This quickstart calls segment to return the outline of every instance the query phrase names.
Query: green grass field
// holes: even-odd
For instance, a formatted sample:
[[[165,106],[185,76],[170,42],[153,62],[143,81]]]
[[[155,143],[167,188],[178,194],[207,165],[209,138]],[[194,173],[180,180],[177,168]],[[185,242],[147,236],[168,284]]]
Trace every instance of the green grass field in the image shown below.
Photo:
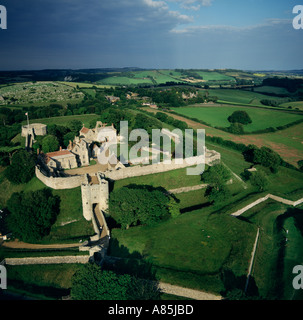
[[[202,184],[201,177],[199,176],[186,175],[186,168],[180,169],[159,173],[137,177],[130,178],[119,180],[114,183],[114,188],[117,189],[130,184],[150,185],[154,187],[158,187],[160,186],[167,189],[167,190],[190,186],[194,186],[197,185]]]
[[[177,284],[218,293],[224,289],[224,285],[220,279],[220,271],[222,267],[229,267],[234,271],[235,275],[240,276],[246,273],[247,266],[255,232],[255,227],[244,222],[225,215],[209,215],[206,209],[196,211],[184,214],[175,219],[160,223],[156,226],[152,227],[146,227],[142,226],[123,231],[115,228],[112,232],[113,239],[116,239],[119,246],[111,247],[111,254],[115,256],[120,254],[119,247],[124,246],[132,253],[137,252],[149,259],[156,267],[158,276],[160,276],[162,281],[166,281],[173,284]]]
[[[36,119],[30,120],[30,124],[33,123],[41,123],[47,125],[55,124],[64,126],[68,126],[72,120],[78,120],[85,124],[84,125],[88,127],[91,120],[96,120],[101,116],[99,116],[95,114],[85,114],[83,115],[76,115],[57,117],[46,118]],[[26,125],[26,121],[22,121],[22,125]]]
[[[98,84],[105,85],[127,85],[150,84],[163,84],[167,82],[188,83],[193,82],[201,82],[200,79],[187,79],[186,74],[179,71],[173,70],[164,69],[162,70],[152,70],[136,71],[125,73],[116,74],[104,79],[97,82]],[[232,77],[219,72],[213,71],[195,71],[198,75],[203,77],[203,82],[213,81],[216,82],[235,82],[235,79]]]
[[[241,104],[255,106],[264,106],[260,101],[264,99],[267,100],[273,100],[277,102],[278,103],[284,103],[286,98],[282,98],[264,95],[260,93],[245,90],[233,89],[232,90],[228,89],[208,89],[207,91],[208,91],[210,96],[214,96],[218,98],[218,102],[224,102]]]
[[[288,90],[284,88],[280,87],[264,86],[260,86],[262,87],[258,87],[254,88],[254,92],[263,93],[267,93],[272,94],[270,93],[277,94],[283,94],[288,95],[290,94]]]
[[[171,109],[179,114],[202,120],[214,127],[226,127],[231,126],[227,119],[235,111],[242,110],[246,111],[252,120],[252,123],[244,127],[246,132],[253,132],[259,130],[265,129],[271,127],[276,127],[288,124],[294,122],[298,120],[303,119],[302,115],[295,114],[274,110],[270,110],[258,108],[251,108],[241,107],[230,106],[226,107],[187,107],[173,108]]]
[[[196,73],[203,77],[203,80],[208,81],[228,81],[235,82],[235,80],[233,77],[226,75],[225,74],[214,71],[210,72],[206,71],[196,71]]]
[[[281,106],[285,107],[286,108],[291,107],[293,109],[299,108],[297,109],[302,110],[303,110],[303,101],[296,101],[294,102],[289,102],[281,104]]]

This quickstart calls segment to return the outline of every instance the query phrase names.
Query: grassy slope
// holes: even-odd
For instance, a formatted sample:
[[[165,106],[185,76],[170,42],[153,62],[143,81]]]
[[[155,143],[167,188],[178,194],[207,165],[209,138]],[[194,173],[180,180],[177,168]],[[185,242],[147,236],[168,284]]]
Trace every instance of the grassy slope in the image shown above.
[[[159,224],[153,227],[146,227],[142,226],[123,231],[115,229],[112,234],[114,238],[118,240],[119,246],[123,246],[127,248],[130,253],[138,252],[151,260],[156,266],[160,267],[157,274],[161,277],[161,280],[182,285],[211,291],[219,293],[224,287],[219,277],[221,267],[225,265],[233,269],[236,275],[240,275],[245,274],[247,266],[246,262],[249,258],[249,248],[252,246],[254,234],[254,228],[243,222],[224,215],[209,215],[208,210],[201,210],[190,213],[184,214],[176,219],[167,221]],[[111,248],[112,255],[119,255],[119,248]]]
[[[61,201],[60,204],[60,212],[55,223],[52,227],[50,234],[41,241],[41,243],[57,243],[74,242],[80,240],[77,238],[86,238],[94,233],[91,223],[87,222],[82,215],[82,211],[81,192],[79,187],[74,189],[64,190],[53,190],[53,194],[59,196]],[[4,177],[2,172],[0,182],[0,203],[1,207],[5,207],[7,201],[14,192],[32,192],[46,187],[40,180],[35,177],[27,184],[15,185],[12,184]],[[64,224],[73,221],[75,222]]]

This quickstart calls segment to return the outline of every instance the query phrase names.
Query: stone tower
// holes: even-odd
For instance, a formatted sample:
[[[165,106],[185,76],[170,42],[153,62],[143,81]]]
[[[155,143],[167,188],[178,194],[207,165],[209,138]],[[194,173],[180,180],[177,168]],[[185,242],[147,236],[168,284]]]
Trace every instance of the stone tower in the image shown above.
[[[89,221],[92,219],[93,213],[93,205],[98,203],[100,211],[106,211],[108,207],[109,191],[109,187],[108,182],[99,171],[96,175],[92,176],[86,175],[86,180],[81,186],[82,199],[83,211],[84,218]]]

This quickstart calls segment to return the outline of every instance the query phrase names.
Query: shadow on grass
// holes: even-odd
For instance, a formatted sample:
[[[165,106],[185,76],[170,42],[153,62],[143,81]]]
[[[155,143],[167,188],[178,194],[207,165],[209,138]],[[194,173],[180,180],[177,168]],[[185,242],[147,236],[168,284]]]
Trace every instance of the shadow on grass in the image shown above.
[[[107,257],[103,263],[103,268],[109,270],[115,271],[117,273],[128,274],[144,279],[157,281],[156,274],[155,270],[154,270],[152,261],[137,251],[130,253],[129,249],[123,245],[120,245],[118,239],[111,239]]]
[[[25,282],[21,280],[9,279],[9,282],[10,286],[17,290],[22,290],[20,291],[25,292],[24,297],[20,294],[11,294],[5,295],[5,291],[1,297],[1,293],[0,295],[0,300],[27,300],[26,292],[32,294],[30,295],[35,295],[40,296],[42,300],[44,296],[45,297],[49,299],[56,299],[54,300],[60,299],[64,296],[66,296],[70,294],[70,290],[68,289],[57,288],[46,286],[41,286],[34,284],[25,283]]]
[[[259,291],[255,281],[253,277],[250,277],[246,292],[245,293],[245,289],[247,278],[245,275],[237,276],[229,269],[226,269],[221,272],[221,280],[224,285],[224,290],[220,294],[228,300],[250,300],[263,299],[259,295]]]

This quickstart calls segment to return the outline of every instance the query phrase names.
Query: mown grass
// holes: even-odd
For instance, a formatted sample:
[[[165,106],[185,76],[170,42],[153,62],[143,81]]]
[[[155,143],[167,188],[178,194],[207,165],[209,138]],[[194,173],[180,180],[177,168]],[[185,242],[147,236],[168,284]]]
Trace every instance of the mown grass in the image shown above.
[[[147,184],[156,187],[162,187],[168,190],[173,189],[189,186],[193,186],[197,185],[202,184],[200,176],[186,175],[186,168],[179,169],[160,173],[158,173],[144,176],[128,178],[127,179],[119,180],[114,182],[114,190],[130,184],[136,184],[143,185]]]

